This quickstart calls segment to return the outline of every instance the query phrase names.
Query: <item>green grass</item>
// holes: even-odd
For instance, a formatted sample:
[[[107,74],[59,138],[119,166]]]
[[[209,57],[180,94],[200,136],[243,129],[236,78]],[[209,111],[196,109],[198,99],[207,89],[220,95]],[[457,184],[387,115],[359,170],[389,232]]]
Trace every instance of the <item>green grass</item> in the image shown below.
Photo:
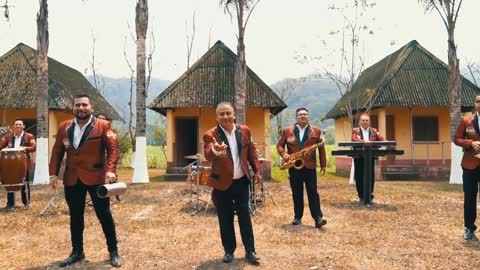
[[[288,181],[288,170],[280,170],[279,165],[280,167],[280,158],[276,149],[276,145],[271,145],[271,150],[272,168],[271,175],[272,173],[272,178],[282,182]],[[327,165],[326,175],[335,177],[336,166],[335,163],[335,158],[331,155],[331,151],[334,149],[335,145],[325,145]],[[317,162],[317,175],[320,176],[319,160]],[[317,155],[317,161],[318,159],[318,153]]]
[[[166,167],[166,158],[163,151],[162,152],[162,148],[165,149],[165,155],[166,153],[166,149],[162,146],[147,146],[147,162],[148,168],[154,168],[165,169]],[[126,154],[126,155],[122,157],[120,164],[121,167],[129,167],[132,161],[132,153],[131,151]]]
[[[166,169],[166,158],[162,149],[167,149],[162,146],[147,146],[147,163],[149,168],[153,168]],[[280,159],[276,149],[276,145],[271,145],[272,172],[272,177],[275,179],[287,179],[287,171],[283,171],[279,169]],[[327,175],[335,175],[335,160],[331,153],[335,145],[326,145],[327,169]],[[120,167],[129,167],[131,163],[132,159],[132,153],[128,152],[122,159],[120,163]]]

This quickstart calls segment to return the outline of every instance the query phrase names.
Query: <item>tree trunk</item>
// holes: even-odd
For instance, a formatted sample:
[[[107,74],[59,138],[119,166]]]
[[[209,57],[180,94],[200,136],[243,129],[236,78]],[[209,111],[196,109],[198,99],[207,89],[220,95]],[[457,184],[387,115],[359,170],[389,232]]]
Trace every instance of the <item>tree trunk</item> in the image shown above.
[[[245,47],[243,40],[243,36],[238,40],[237,53],[237,61],[235,71],[235,98],[236,116],[236,120],[238,124],[245,124],[246,122],[245,109],[246,111],[246,74]]]
[[[456,129],[461,119],[461,81],[459,67],[459,61],[457,58],[456,46],[454,40],[454,30],[453,28],[449,30],[448,49],[448,59],[449,63],[448,76],[448,87],[450,95],[450,118],[451,116],[450,132],[452,140],[453,141]]]
[[[146,61],[145,46],[146,36],[148,24],[148,0],[138,0],[136,6],[136,16],[135,23],[136,21],[137,47],[136,59],[137,65],[137,80],[136,84],[137,88],[136,95],[136,105],[137,111],[135,137],[136,137],[133,183],[145,183],[149,182],[146,154],[146,106],[145,106],[147,94],[146,84],[145,59]]]
[[[456,46],[454,39],[454,26],[451,22],[448,31],[448,60],[449,64],[448,75],[448,88],[450,96],[449,98],[450,106],[450,124],[451,146],[451,163],[449,184],[462,184],[461,169],[461,148],[457,146],[453,143],[456,129],[461,121],[461,80],[459,68],[459,62],[457,58]]]
[[[283,113],[281,112],[280,111],[277,115],[277,133],[278,139],[281,138],[283,131]]]
[[[37,75],[36,82],[37,104],[37,143],[36,164],[34,179],[34,184],[48,184],[49,180],[48,169],[48,138],[49,134],[48,129],[49,126],[48,121],[48,59],[49,34],[48,29],[48,7],[47,0],[39,0],[40,7],[37,16]]]
[[[234,104],[236,109],[236,122],[239,124],[246,124],[245,108],[246,98],[246,68],[244,36],[245,30],[245,26],[243,25],[244,17],[244,4],[243,0],[240,0],[237,6],[237,21],[239,33],[238,34],[237,55],[237,59],[235,69],[234,81],[235,87],[235,100]]]

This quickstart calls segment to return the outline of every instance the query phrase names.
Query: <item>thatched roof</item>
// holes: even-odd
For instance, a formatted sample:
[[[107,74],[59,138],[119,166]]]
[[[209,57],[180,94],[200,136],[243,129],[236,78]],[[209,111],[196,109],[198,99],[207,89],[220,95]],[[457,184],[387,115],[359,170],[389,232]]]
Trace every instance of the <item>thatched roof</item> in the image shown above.
[[[179,78],[175,81],[156,98],[148,107],[153,110],[165,115],[167,109],[198,107],[214,107],[219,103],[225,101],[234,103],[235,99],[234,88],[234,79],[236,56],[231,50],[220,41],[217,41],[214,46],[210,49],[193,65]],[[254,73],[251,69],[247,67],[247,82],[246,107],[251,107],[270,108],[272,114],[275,115],[287,107],[287,106],[279,96]]]
[[[36,50],[20,42],[18,45],[2,56],[0,58],[0,97],[0,108],[29,109],[36,108],[37,104],[36,85]],[[120,116],[98,91],[89,82],[80,72],[61,63],[51,58],[48,58],[49,77],[48,102],[49,110],[71,111],[74,97],[78,94],[87,94],[91,97],[95,108],[100,111],[106,114],[107,118],[114,120],[121,120]]]
[[[326,115],[325,119],[333,118],[337,119],[346,115],[345,105],[350,97],[352,108],[359,108],[353,112],[362,111],[367,108],[372,97],[371,109],[386,107],[420,107],[449,106],[448,77],[448,65],[439,59],[419,44],[417,41],[413,40],[395,52],[363,71],[352,87],[351,91],[342,97]],[[462,112],[471,110],[475,97],[480,94],[480,88],[462,76],[462,89],[461,98]]]

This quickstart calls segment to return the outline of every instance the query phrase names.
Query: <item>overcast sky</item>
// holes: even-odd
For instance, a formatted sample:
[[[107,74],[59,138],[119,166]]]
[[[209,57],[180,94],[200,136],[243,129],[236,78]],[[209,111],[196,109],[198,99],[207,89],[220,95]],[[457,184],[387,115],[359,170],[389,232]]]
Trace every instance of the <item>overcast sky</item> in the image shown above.
[[[307,75],[324,64],[337,65],[337,53],[341,39],[328,33],[342,28],[343,20],[339,13],[328,9],[332,2],[339,6],[343,0],[262,0],[255,9],[246,30],[246,62],[266,83],[271,84],[286,77],[297,77]],[[97,72],[112,77],[128,77],[130,72],[123,55],[125,40],[127,38],[127,53],[133,64],[135,59],[135,46],[129,33],[134,32],[135,0],[49,0],[49,23],[50,39],[49,56],[82,72],[88,69],[92,51],[92,35],[96,36],[96,48]],[[219,0],[191,0],[173,1],[149,0],[150,28],[154,33],[156,44],[152,77],[168,80],[176,80],[186,69],[186,20],[191,27],[193,13],[195,10],[197,31],[192,56],[195,61],[208,50],[210,36],[210,46],[220,39],[236,53],[236,27],[230,18],[218,4]],[[367,66],[372,64],[414,39],[441,59],[447,62],[447,34],[439,16],[434,12],[425,14],[424,9],[416,0],[377,0],[376,7],[368,10],[362,20],[373,29],[374,35],[365,35],[362,41]],[[9,22],[2,17],[0,21],[0,54],[4,53],[20,42],[36,48],[36,15],[38,8],[38,0],[7,0],[16,7],[11,8]],[[456,32],[456,39],[461,65],[467,58],[480,63],[478,20],[480,0],[464,0]],[[322,56],[321,63],[309,64],[299,64],[295,56]],[[0,0],[0,6],[6,1]]]

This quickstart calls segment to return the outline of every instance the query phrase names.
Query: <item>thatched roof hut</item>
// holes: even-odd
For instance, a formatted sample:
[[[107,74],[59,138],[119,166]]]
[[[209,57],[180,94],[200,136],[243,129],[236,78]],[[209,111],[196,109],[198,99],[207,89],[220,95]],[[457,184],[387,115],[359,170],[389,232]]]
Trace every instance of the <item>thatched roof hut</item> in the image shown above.
[[[36,85],[36,50],[20,42],[18,45],[0,57],[0,98],[0,108],[17,109],[31,109],[36,108],[37,104]],[[80,72],[57,61],[48,57],[49,75],[48,106],[50,110],[59,111],[72,111],[73,99],[77,94],[87,94],[93,99],[92,102],[96,108],[106,114],[107,118],[114,120],[121,120],[120,116],[110,104],[105,99],[89,82]]]

